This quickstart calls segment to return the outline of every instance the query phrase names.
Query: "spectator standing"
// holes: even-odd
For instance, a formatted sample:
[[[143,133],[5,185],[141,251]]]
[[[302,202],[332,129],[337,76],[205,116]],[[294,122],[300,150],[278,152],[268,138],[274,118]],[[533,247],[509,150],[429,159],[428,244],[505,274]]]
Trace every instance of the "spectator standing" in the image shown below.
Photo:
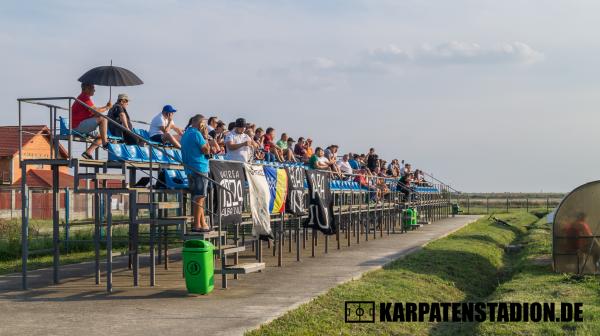
[[[227,149],[226,159],[229,160],[245,162],[250,162],[253,158],[253,150],[258,146],[246,132],[245,134],[246,122],[245,118],[238,118],[235,122],[233,130],[225,137],[225,145]]]
[[[162,110],[162,112],[156,115],[152,120],[149,130],[150,140],[164,144],[169,143],[178,148],[182,148],[177,138],[169,132],[174,131],[177,135],[182,136],[184,132],[174,124],[174,115],[177,110],[172,105],[165,105]]]
[[[181,139],[182,158],[183,162],[186,166],[186,172],[188,176],[189,188],[192,195],[192,200],[194,221],[192,231],[197,232],[209,232],[210,230],[206,222],[204,210],[205,200],[207,193],[209,166],[209,161],[210,145],[208,141],[208,131],[203,115],[196,115],[190,119],[189,127],[186,130]],[[209,141],[214,142],[214,140]]]
[[[209,118],[207,123],[207,127],[209,134],[217,127],[218,122],[218,118],[219,117],[213,116]]]
[[[86,159],[93,159],[92,155],[95,149],[101,145],[105,147],[108,141],[107,134],[107,121],[103,118],[93,113],[90,109],[79,102],[81,101],[92,109],[102,114],[112,107],[110,100],[104,107],[95,107],[95,106],[91,98],[95,92],[95,85],[87,83],[81,83],[81,93],[77,98],[79,101],[75,101],[72,107],[72,115],[71,126],[73,130],[85,136],[89,135],[95,137],[92,143],[81,155]],[[100,133],[95,132],[99,128]]]
[[[219,151],[216,153],[212,153],[215,154],[220,154],[224,153],[225,145],[224,141],[225,135],[225,123],[221,121],[219,121],[214,129],[208,133],[211,138],[214,139],[218,146]]]

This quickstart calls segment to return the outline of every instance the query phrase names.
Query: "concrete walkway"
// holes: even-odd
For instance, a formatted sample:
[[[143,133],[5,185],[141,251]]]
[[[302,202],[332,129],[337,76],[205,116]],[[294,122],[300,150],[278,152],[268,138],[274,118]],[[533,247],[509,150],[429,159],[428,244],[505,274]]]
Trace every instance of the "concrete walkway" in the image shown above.
[[[480,216],[460,216],[439,221],[406,234],[393,234],[361,242],[348,247],[342,239],[342,250],[336,250],[335,238],[329,245],[330,251],[326,255],[321,252],[316,258],[311,258],[305,253],[301,262],[296,262],[294,253],[288,253],[284,247],[284,267],[277,268],[271,258],[267,260],[267,268],[264,272],[242,276],[237,280],[231,280],[228,290],[220,290],[220,278],[215,278],[216,290],[208,296],[192,296],[187,294],[181,276],[180,262],[172,262],[170,271],[165,271],[159,266],[157,270],[158,287],[148,287],[146,277],[141,278],[141,286],[135,289],[131,285],[131,272],[117,266],[124,264],[126,258],[118,258],[113,294],[106,294],[104,286],[95,286],[93,279],[93,264],[85,263],[63,267],[61,285],[46,285],[52,278],[52,273],[49,269],[30,272],[34,289],[25,292],[19,291],[20,275],[0,276],[0,335],[146,335],[239,335],[273,319],[328,290],[336,285],[359,277],[365,272],[379,268],[391,261],[416,250],[431,241],[444,236],[475,220]]]

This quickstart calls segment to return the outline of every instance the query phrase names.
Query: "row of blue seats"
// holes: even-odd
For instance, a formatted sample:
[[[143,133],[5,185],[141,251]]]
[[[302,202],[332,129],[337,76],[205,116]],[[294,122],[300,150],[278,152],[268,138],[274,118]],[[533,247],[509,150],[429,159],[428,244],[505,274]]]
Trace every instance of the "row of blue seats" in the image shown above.
[[[436,193],[440,191],[438,189],[434,187],[421,186],[417,186],[413,188],[415,192],[424,193]]]
[[[67,118],[59,117],[59,121],[60,133],[61,136],[66,136],[71,135],[78,136],[84,138],[88,137],[88,135],[84,134],[82,134],[74,130],[70,130],[67,126],[66,119]],[[110,140],[117,141],[123,141],[123,138],[112,134],[111,134],[109,130],[107,135]]]
[[[365,189],[367,188],[362,188],[358,182],[354,181],[333,180],[330,183],[330,188],[333,190],[358,190]]]
[[[60,130],[60,135],[67,136],[71,134],[77,136],[86,137],[85,133],[84,135],[74,130],[70,130],[67,126],[66,118],[59,117]],[[143,138],[146,142],[152,144],[157,145],[172,146],[168,144],[164,144],[150,140],[150,135],[148,131],[144,129],[133,128],[133,132]],[[123,137],[118,136],[111,134],[110,130],[108,130],[107,133],[108,138],[113,141],[122,142],[124,141]]]
[[[180,150],[172,148],[159,149],[146,146],[115,144],[112,143],[108,145],[108,159],[112,161],[124,161],[145,162],[149,162],[151,157],[153,162],[168,164],[181,164],[182,159]]]

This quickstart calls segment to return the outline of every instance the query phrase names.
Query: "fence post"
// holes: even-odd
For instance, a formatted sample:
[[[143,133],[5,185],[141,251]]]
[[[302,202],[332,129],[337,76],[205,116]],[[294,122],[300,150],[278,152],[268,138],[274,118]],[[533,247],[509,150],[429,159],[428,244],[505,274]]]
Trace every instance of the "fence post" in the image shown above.
[[[470,195],[467,195],[467,214],[470,214]]]
[[[486,213],[490,214],[489,213],[489,197],[490,196],[486,195]]]
[[[10,215],[11,220],[13,217],[13,211],[17,210],[16,209],[16,193],[15,189],[11,189],[11,198]]]
[[[549,211],[549,197],[547,197],[546,204],[546,211]]]
[[[506,200],[506,212],[509,213],[509,198],[507,193]]]
[[[529,212],[529,205],[528,198],[526,198],[526,211]]]

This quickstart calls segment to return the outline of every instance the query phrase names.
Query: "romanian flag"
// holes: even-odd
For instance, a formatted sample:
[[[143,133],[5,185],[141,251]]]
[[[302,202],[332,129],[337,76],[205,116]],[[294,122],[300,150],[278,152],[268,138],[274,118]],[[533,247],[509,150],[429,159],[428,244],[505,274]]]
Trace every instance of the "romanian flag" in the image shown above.
[[[276,168],[268,166],[264,166],[264,170],[266,179],[269,186],[270,195],[269,210],[271,214],[278,214],[284,212],[285,210],[286,199],[288,191],[288,177],[285,169],[280,168]]]

